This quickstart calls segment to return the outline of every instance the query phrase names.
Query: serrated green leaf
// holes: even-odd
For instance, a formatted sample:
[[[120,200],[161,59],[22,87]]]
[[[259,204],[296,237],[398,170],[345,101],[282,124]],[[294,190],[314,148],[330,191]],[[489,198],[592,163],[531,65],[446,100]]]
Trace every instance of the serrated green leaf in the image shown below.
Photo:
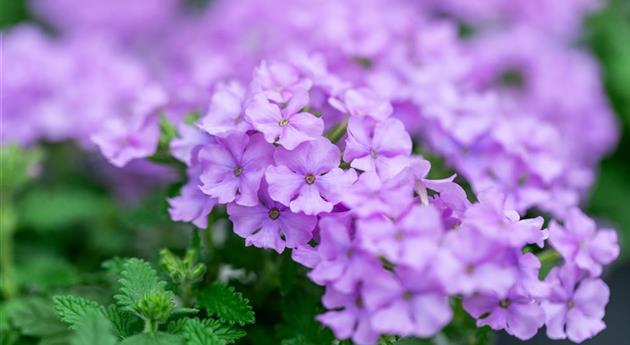
[[[156,332],[154,333],[144,333],[138,334],[128,338],[124,339],[119,345],[185,345],[185,340],[182,336],[178,335],[171,334],[163,332]]]
[[[82,319],[75,323],[75,328],[76,330],[71,342],[72,345],[117,345],[117,340],[113,333],[111,322],[105,317],[101,311],[93,309],[88,309],[87,313],[83,315]],[[76,306],[76,301],[72,301],[71,304]]]
[[[232,324],[246,324],[255,322],[254,312],[247,299],[242,296],[239,292],[235,291],[233,287],[220,283],[214,283],[202,291],[197,301],[198,305],[206,310],[208,314],[216,316],[223,321]]]
[[[176,334],[180,334],[184,331],[184,327],[186,324],[190,319],[191,318],[180,318],[173,320],[169,321],[166,325],[166,329],[168,333]]]
[[[103,315],[104,311],[103,307],[96,302],[85,298],[67,295],[65,296],[53,296],[54,310],[61,320],[69,324],[72,329],[89,314],[94,313],[99,313]]]
[[[204,325],[212,331],[216,335],[226,344],[230,344],[243,337],[246,335],[245,331],[239,328],[234,328],[226,325],[217,320],[209,319],[211,320],[203,320]]]
[[[121,274],[119,293],[114,296],[119,306],[124,308],[133,309],[136,304],[142,301],[144,297],[155,292],[164,291],[166,283],[158,278],[156,271],[152,268],[150,264],[143,260],[135,258],[127,260],[124,265]]]
[[[66,333],[68,333],[67,328],[58,318],[55,313],[51,301],[40,297],[33,297],[25,299],[12,301],[7,307],[7,316],[11,323],[24,335],[38,337],[51,337]]]
[[[124,270],[124,266],[127,260],[119,257],[115,257],[105,261],[101,264],[102,268],[106,270],[109,273],[113,275],[120,276]]]
[[[186,319],[182,330],[187,340],[187,345],[225,345],[234,343],[237,340],[245,336],[245,331],[225,325],[217,320],[208,319],[206,320],[200,320],[196,318],[194,319]]]
[[[116,306],[112,304],[105,308],[105,314],[112,324],[113,328],[114,334],[120,338],[124,338],[129,336],[136,332],[141,330],[141,324],[138,318],[133,314],[129,312],[123,310],[119,310]]]
[[[221,341],[219,337],[215,334],[201,321],[197,319],[191,319],[186,322],[183,331],[185,337],[187,341],[186,345],[224,345],[225,343]]]

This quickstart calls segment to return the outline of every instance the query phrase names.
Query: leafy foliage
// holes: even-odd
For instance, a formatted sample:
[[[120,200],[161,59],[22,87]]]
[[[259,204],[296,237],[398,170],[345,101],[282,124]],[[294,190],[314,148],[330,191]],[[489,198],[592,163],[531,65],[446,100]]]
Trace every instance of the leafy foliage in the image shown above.
[[[150,345],[168,344],[173,345],[228,345],[245,336],[245,331],[228,324],[252,322],[254,318],[252,309],[245,298],[227,285],[213,283],[206,291],[214,291],[215,295],[206,295],[204,300],[216,309],[219,319],[199,319],[199,309],[182,307],[176,307],[176,296],[167,288],[167,283],[159,279],[158,273],[148,262],[135,258],[122,261],[109,261],[105,266],[113,273],[120,272],[120,285],[113,298],[118,302],[105,307],[93,300],[71,295],[60,295],[52,298],[54,310],[60,319],[69,325],[70,329],[74,330],[71,340],[71,345]],[[200,267],[195,258],[196,254],[190,251],[183,260],[170,253],[170,263],[188,261],[185,265],[171,265],[167,273],[173,278],[174,282],[191,288],[194,281],[199,281],[203,277],[196,274],[188,277],[183,273],[191,273],[191,268]],[[59,332],[66,333],[64,327],[51,330],[37,330],[33,335],[46,335]],[[24,318],[22,328],[31,329],[28,318]],[[47,312],[49,305],[43,304],[40,309]],[[163,331],[159,326],[171,319]],[[144,321],[144,330],[139,326],[139,321]],[[56,319],[52,324],[59,324]]]
[[[154,333],[141,333],[125,339],[119,345],[184,345],[184,340],[181,336],[162,332],[156,332]]]
[[[242,325],[255,322],[254,314],[252,308],[249,304],[249,301],[231,287],[220,283],[214,283],[203,290],[199,298],[198,304],[206,310],[211,315],[215,315],[231,324],[240,324]]]
[[[53,299],[55,311],[61,320],[69,324],[73,328],[89,315],[97,313],[98,314],[103,315],[103,309],[97,302],[80,297],[72,296],[55,296]],[[93,320],[96,324],[98,322]]]
[[[82,310],[86,312],[81,319],[74,323],[76,331],[72,339],[71,345],[117,345],[117,340],[112,331],[112,326],[109,320],[98,310],[88,308]],[[91,304],[84,301],[77,303],[77,301],[70,301],[70,299],[66,298],[64,303],[71,305],[72,310],[80,309],[79,304],[83,307]]]
[[[125,262],[121,276],[119,293],[114,296],[115,299],[120,306],[130,310],[134,310],[140,302],[144,300],[148,296],[165,291],[166,282],[159,280],[157,273],[148,263],[140,259],[132,258]]]

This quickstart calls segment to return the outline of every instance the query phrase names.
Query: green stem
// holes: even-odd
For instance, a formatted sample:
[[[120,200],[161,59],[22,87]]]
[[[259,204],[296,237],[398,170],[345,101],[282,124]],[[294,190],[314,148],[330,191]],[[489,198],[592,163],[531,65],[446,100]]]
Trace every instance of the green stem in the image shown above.
[[[556,251],[554,250],[548,249],[544,251],[543,251],[537,255],[537,256],[541,262],[542,265],[551,264],[552,264],[561,259],[561,255]]]
[[[144,322],[144,333],[152,333],[157,332],[158,328],[158,323],[156,320],[150,319],[145,319]]]
[[[2,197],[0,200],[0,270],[0,286],[6,299],[10,299],[16,296],[17,292],[17,288],[14,277],[15,273],[15,270],[13,254],[13,235],[16,225],[15,213],[12,204],[8,198]]]
[[[193,294],[192,291],[192,285],[190,282],[186,281],[181,284],[180,289],[180,294],[183,307],[191,307],[192,305]]]
[[[338,124],[330,130],[326,136],[331,142],[335,143],[341,139],[346,132],[347,127],[348,123],[348,119],[346,118],[343,120]]]

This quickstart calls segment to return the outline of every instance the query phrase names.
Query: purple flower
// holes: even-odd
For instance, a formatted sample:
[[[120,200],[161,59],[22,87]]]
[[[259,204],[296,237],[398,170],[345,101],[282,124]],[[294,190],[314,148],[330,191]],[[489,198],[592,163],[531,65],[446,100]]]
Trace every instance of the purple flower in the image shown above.
[[[517,288],[513,288],[505,295],[492,293],[479,294],[463,299],[463,308],[474,317],[477,319],[477,327],[488,325],[495,330],[503,329],[508,333],[522,340],[526,340],[532,338],[543,325],[545,320],[545,315],[540,305],[526,293]]]
[[[171,140],[169,147],[171,154],[177,159],[189,166],[196,165],[197,161],[198,152],[203,145],[209,143],[213,142],[214,138],[206,133],[200,131],[196,128],[185,123],[183,123],[178,126],[178,137]]]
[[[378,121],[383,121],[389,117],[392,113],[392,107],[390,102],[377,94],[373,90],[366,88],[361,88],[359,89],[350,89],[344,93],[342,100],[335,99],[331,99],[332,105],[340,111],[353,116],[368,116]]]
[[[319,220],[320,242],[317,249],[320,259],[308,275],[315,283],[322,285],[329,285],[342,293],[352,293],[358,284],[364,279],[365,275],[380,267],[378,260],[367,255],[358,246],[352,232],[351,217],[346,213],[336,214],[323,217]]]
[[[551,290],[548,298],[541,303],[546,315],[547,336],[552,339],[567,339],[578,343],[594,336],[606,327],[602,319],[605,313],[605,307],[609,299],[609,289],[602,280],[592,278],[580,279],[583,275],[577,266],[567,264],[559,268],[554,268],[549,274],[545,280],[550,286]]]
[[[345,339],[352,338],[353,342],[357,344],[375,344],[378,339],[378,334],[371,328],[370,321],[370,313],[365,307],[361,297],[357,292],[351,293],[343,293],[338,291],[331,287],[328,287],[322,299],[323,305],[327,308],[332,310],[317,316],[317,320],[332,329],[338,339]]]
[[[413,201],[413,180],[411,174],[406,170],[393,177],[388,179],[383,179],[375,172],[366,172],[361,174],[356,182],[343,196],[343,204],[351,208],[352,212],[360,217],[366,217],[376,214],[383,214],[394,217],[406,210]]]
[[[563,257],[566,261],[573,262],[579,267],[587,271],[593,276],[599,276],[602,271],[602,266],[611,263],[614,259],[618,257],[620,249],[618,245],[616,232],[612,229],[602,229],[598,230],[594,221],[586,216],[577,208],[570,210],[563,226],[554,221],[550,226],[550,243]]]
[[[234,232],[240,236],[246,239],[246,245],[253,245],[260,248],[270,248],[280,253],[286,248],[294,248],[306,244],[312,237],[312,233],[317,223],[317,218],[313,216],[308,216],[301,213],[294,213],[287,207],[270,199],[266,191],[264,183],[259,194],[259,204],[252,206],[242,206],[235,203],[228,204],[227,211],[230,219],[234,225]]]
[[[301,111],[309,103],[308,94],[303,90],[297,90],[290,99],[285,107],[282,110],[279,105],[272,103],[262,94],[257,94],[246,108],[246,113],[248,120],[253,126],[257,130],[263,133],[268,143],[278,143],[289,150],[293,150],[300,144],[304,142],[314,140],[320,137],[324,128],[324,124],[323,120],[308,112]]]
[[[356,172],[352,169],[345,171],[338,167],[340,160],[340,150],[326,139],[320,139],[303,143],[292,151],[279,147],[275,150],[274,157],[276,166],[270,166],[267,170],[265,176],[269,184],[269,193],[271,198],[287,206],[294,212],[303,212],[309,215],[314,215],[324,212],[330,212],[341,199],[341,195],[347,190],[356,179]]]
[[[396,265],[401,264],[418,269],[422,269],[432,261],[439,249],[439,241],[443,234],[443,228],[439,211],[430,205],[424,206],[414,206],[394,221],[384,216],[375,216],[357,220],[357,235],[360,239],[363,248],[377,256],[382,256]]]
[[[207,227],[208,216],[216,204],[217,200],[202,193],[198,186],[197,176],[191,176],[189,182],[183,186],[179,196],[168,199],[170,217],[175,221],[191,222],[196,226],[203,229]]]
[[[465,223],[474,227],[483,234],[503,243],[516,247],[520,247],[526,244],[531,244],[535,243],[542,247],[544,241],[548,236],[548,231],[541,229],[544,221],[542,217],[521,220],[517,212],[506,207],[505,195],[495,190],[489,190],[479,194],[478,198],[479,202],[469,207],[465,214]]]
[[[118,167],[122,167],[132,160],[151,156],[157,149],[160,132],[158,125],[154,117],[144,117],[131,121],[131,124],[127,121],[117,118],[110,119],[104,123],[100,131],[92,135],[92,139],[99,148],[104,156],[114,165]]]
[[[198,126],[210,134],[222,137],[236,133],[245,133],[252,126],[245,121],[243,103],[245,100],[246,89],[239,83],[235,82],[219,84],[216,88],[211,100],[208,112],[201,120]]]
[[[412,271],[405,269],[398,269],[395,275],[388,271],[372,272],[364,284],[363,297],[368,309],[374,310],[372,318],[372,328],[380,333],[395,334],[403,336],[410,336],[429,337],[435,335],[451,320],[452,312],[447,296],[436,282],[435,277],[431,271]]]
[[[446,250],[443,263],[438,273],[450,282],[448,286],[449,291],[461,293],[465,295],[480,291],[487,292],[495,292],[499,294],[505,294],[516,281],[518,272],[515,267],[505,260],[508,249],[491,240],[472,228],[462,226],[454,232],[449,232],[446,237],[444,246]]]
[[[258,190],[266,168],[271,163],[273,146],[269,145],[260,134],[255,134],[250,137],[246,134],[234,134],[224,138],[217,138],[215,143],[208,144],[201,148],[198,159],[204,168],[200,176],[202,184],[201,189],[205,194],[218,199],[219,203],[229,203],[234,201],[238,204],[246,206],[255,206],[258,202]]]
[[[344,160],[351,163],[351,167],[368,172],[375,171],[385,178],[393,176],[398,173],[408,165],[408,157],[411,153],[412,143],[409,134],[405,131],[404,126],[400,120],[394,119],[387,119],[379,123],[370,118],[364,117],[351,117],[348,124],[348,136],[346,140],[346,147],[344,151]]]
[[[292,66],[287,64],[276,62],[268,63],[263,60],[254,73],[254,79],[252,83],[252,88],[255,93],[263,93],[266,98],[276,103],[285,103],[296,94],[309,89],[312,84],[310,80],[302,78],[297,70]]]

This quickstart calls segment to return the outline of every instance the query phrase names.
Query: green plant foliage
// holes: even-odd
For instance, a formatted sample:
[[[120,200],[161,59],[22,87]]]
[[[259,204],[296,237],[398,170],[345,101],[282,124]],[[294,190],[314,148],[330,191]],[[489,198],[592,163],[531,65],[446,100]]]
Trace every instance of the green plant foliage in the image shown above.
[[[77,320],[74,324],[76,330],[72,338],[71,345],[117,345],[117,340],[114,334],[113,334],[111,322],[106,318],[100,310],[96,309],[82,309],[79,304],[83,306],[92,304],[86,301],[80,302],[66,298],[62,300],[65,305],[70,305],[70,309],[77,310],[77,308],[86,312],[81,319]]]
[[[161,281],[158,277],[157,272],[150,266],[152,265],[141,259],[133,258],[126,261],[121,272],[120,286],[119,293],[113,297],[121,307],[131,311],[137,311],[138,307],[142,306],[147,307],[147,303],[155,301],[160,304],[167,297],[165,287],[167,282]]]
[[[123,310],[118,309],[114,303],[105,308],[105,314],[112,324],[113,330],[115,335],[120,338],[124,338],[129,336],[141,330],[140,323],[135,315],[130,312]]]
[[[53,297],[54,306],[54,310],[61,320],[69,324],[71,328],[73,328],[90,314],[99,313],[97,314],[104,315],[104,309],[96,302],[85,298],[65,295],[67,296],[57,296]]]
[[[100,218],[107,208],[108,202],[105,198],[97,193],[78,188],[66,188],[68,187],[48,190],[34,190],[27,194],[23,200],[18,204],[21,220],[24,225],[34,228],[34,229],[47,231],[53,229],[59,229],[72,226],[79,223],[87,223],[96,218]]]
[[[220,283],[214,283],[203,290],[199,296],[198,305],[206,310],[207,314],[214,315],[231,324],[240,324],[242,325],[255,322],[254,313],[249,303],[249,301],[231,287]]]
[[[56,316],[52,305],[47,299],[40,297],[31,297],[29,298],[15,300],[6,306],[6,311],[9,322],[19,330],[21,334],[34,337],[58,337],[67,334],[67,328]]]
[[[185,343],[183,336],[160,332],[156,332],[154,333],[141,333],[125,339],[118,345],[184,345]]]

